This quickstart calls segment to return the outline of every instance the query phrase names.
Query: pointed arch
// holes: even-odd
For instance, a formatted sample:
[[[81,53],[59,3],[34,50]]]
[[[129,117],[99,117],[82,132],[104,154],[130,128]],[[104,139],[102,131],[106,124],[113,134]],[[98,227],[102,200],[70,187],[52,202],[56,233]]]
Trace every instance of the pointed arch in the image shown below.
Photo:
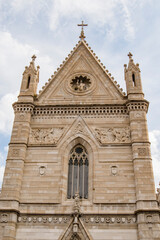
[[[88,169],[89,165],[88,154],[85,148],[82,144],[78,144],[72,148],[69,155],[68,168],[68,178],[67,197],[68,199],[73,198],[74,198],[76,192],[78,192],[81,199],[82,198],[87,199],[88,197]]]
[[[88,154],[88,159],[89,163],[88,168],[88,198],[86,199],[83,198],[82,205],[87,201],[89,202],[92,201],[93,195],[93,183],[94,185],[93,178],[94,160],[97,159],[98,159],[98,150],[97,146],[93,140],[90,137],[80,134],[77,136],[71,135],[67,138],[65,140],[60,147],[59,156],[60,159],[62,159],[62,183],[61,181],[62,187],[61,195],[62,197],[62,202],[66,204],[71,204],[71,203],[73,200],[73,198],[68,199],[67,197],[68,177],[68,163],[71,150],[73,148],[78,144],[80,144],[85,147],[86,150]]]

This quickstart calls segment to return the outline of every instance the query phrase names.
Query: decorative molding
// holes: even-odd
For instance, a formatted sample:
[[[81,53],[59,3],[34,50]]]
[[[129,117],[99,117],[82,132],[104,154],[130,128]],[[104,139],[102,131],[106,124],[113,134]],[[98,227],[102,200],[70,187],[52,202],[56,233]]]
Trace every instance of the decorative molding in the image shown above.
[[[0,223],[7,223],[8,221],[9,215],[5,213],[1,214],[0,215]]]
[[[26,104],[21,103],[23,104],[17,102],[13,104],[13,108],[15,113],[20,112],[27,113],[31,113],[32,115],[34,106],[35,105],[31,104],[27,103],[29,104],[26,103]]]
[[[62,135],[63,133],[64,128],[62,127],[58,128],[39,128],[31,129],[30,131],[29,140],[29,144],[51,144],[55,145],[59,142],[58,141]]]
[[[47,107],[40,107],[36,106],[33,112],[33,116],[61,116],[61,115],[66,117],[67,116],[84,115],[88,116],[93,115],[93,116],[106,115],[118,115],[116,116],[123,115],[121,116],[128,115],[128,113],[127,108],[124,106],[69,106],[71,107],[66,106],[60,107],[62,106],[51,107],[53,106]]]
[[[25,223],[45,223],[60,224],[64,224],[69,223],[69,222],[71,218],[70,216],[37,216],[31,215],[33,216],[19,216],[18,218],[18,222]]]
[[[116,143],[129,143],[131,141],[130,136],[130,128],[128,127],[124,128],[95,128],[95,135],[98,140],[101,144]]]
[[[78,123],[74,129],[74,133],[77,134],[82,134],[82,133],[86,135],[88,135],[88,133],[85,128],[82,124],[83,123],[79,122]]]
[[[144,102],[131,102],[127,103],[127,108],[129,112],[132,111],[143,111],[147,112],[148,111],[148,107],[149,103],[146,101],[142,101]]]
[[[134,216],[102,216],[104,217],[100,216],[93,216],[91,217],[82,217],[82,221],[88,224],[135,224],[136,222],[136,217]]]
[[[131,215],[103,215],[99,216],[99,215],[90,216],[83,214],[81,218],[80,216],[77,218],[80,218],[82,222],[86,223],[87,224],[96,224],[94,225],[101,224],[134,224],[137,222],[136,217],[137,216]],[[72,216],[71,215],[63,216],[58,216],[52,215],[48,216],[44,215],[39,216],[33,215],[26,215],[28,216],[23,215],[18,217],[18,222],[21,223],[36,223],[41,224],[45,223],[58,224],[65,224],[69,223],[72,218]],[[74,211],[73,216],[74,220],[73,223],[77,223],[77,219],[74,217],[80,214],[79,210],[79,206],[74,206]]]

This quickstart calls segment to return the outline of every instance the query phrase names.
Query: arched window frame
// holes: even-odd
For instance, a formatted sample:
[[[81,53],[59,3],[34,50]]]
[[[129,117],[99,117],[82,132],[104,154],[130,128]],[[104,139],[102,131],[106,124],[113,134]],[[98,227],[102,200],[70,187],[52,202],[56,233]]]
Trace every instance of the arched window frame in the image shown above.
[[[75,145],[70,152],[69,156],[68,167],[68,179],[67,194],[67,198],[69,199],[74,198],[76,192],[78,192],[80,197],[81,198],[88,199],[88,178],[89,174],[88,173],[89,169],[89,165],[88,154],[85,148],[85,147],[80,144]]]

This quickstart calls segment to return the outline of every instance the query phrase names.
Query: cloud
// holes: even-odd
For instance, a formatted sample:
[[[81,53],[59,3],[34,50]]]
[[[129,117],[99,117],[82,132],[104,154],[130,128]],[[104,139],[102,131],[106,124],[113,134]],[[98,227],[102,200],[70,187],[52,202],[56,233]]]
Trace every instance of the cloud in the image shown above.
[[[13,93],[9,93],[3,96],[0,100],[0,133],[6,134],[10,134],[12,128],[14,113],[13,115],[12,103],[16,101],[18,93],[17,91],[16,93],[12,94]]]
[[[82,0],[78,1],[70,0],[65,1],[63,0],[56,1],[52,1],[52,5],[49,12],[49,20],[50,28],[55,31],[61,26],[61,27],[69,24],[73,24],[73,20],[77,20],[77,22],[83,19],[88,21],[88,23],[94,25],[95,29],[99,29],[103,28],[104,35],[107,35],[110,40],[114,39],[118,36],[120,36],[127,40],[131,40],[135,38],[135,30],[137,26],[135,23],[136,17],[136,9],[142,8],[146,4],[150,1],[149,0],[143,1],[140,5],[138,0],[131,1],[129,0],[114,0],[110,1],[102,0],[101,1],[97,0]]]
[[[3,152],[0,152],[0,190],[1,188],[2,182],[4,174],[5,166],[5,161],[7,153],[6,148],[8,146],[5,147]]]
[[[1,188],[4,174],[5,166],[0,166],[0,190]]]
[[[4,22],[4,21],[9,20],[9,22],[13,21],[14,23],[18,17],[23,16],[23,21],[24,19],[27,24],[32,24],[37,20],[39,15],[41,12],[41,10],[44,14],[48,8],[50,6],[46,3],[50,1],[38,0],[11,0],[13,1],[7,0],[1,0],[0,9],[2,14],[1,14],[0,18],[1,22],[5,23]]]
[[[42,81],[40,81],[40,87],[43,85],[54,71],[52,67],[54,65],[51,59],[48,55],[44,54],[42,54],[39,50],[28,44],[24,44],[19,41],[12,36],[11,33],[7,32],[0,31],[0,50],[1,54],[0,63],[0,69],[1,75],[0,82],[1,86],[0,91],[0,96],[4,95],[9,92],[14,92],[20,89],[21,80],[22,78],[22,74],[25,68],[25,65],[28,65],[32,55],[35,54],[37,55],[36,64],[42,66],[42,69],[40,69],[40,80],[42,77]]]
[[[151,143],[151,147],[152,159],[153,169],[155,181],[156,189],[159,185],[160,179],[160,130],[154,130],[150,132],[149,131],[149,135]]]

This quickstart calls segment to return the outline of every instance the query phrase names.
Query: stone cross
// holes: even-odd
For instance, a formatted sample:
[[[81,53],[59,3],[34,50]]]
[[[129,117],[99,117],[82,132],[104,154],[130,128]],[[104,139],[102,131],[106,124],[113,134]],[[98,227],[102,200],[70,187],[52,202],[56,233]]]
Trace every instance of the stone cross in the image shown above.
[[[79,36],[82,41],[85,37],[83,28],[84,26],[88,26],[88,24],[84,24],[83,20],[81,24],[77,24],[77,26],[81,26],[82,27],[81,31],[81,35]]]

